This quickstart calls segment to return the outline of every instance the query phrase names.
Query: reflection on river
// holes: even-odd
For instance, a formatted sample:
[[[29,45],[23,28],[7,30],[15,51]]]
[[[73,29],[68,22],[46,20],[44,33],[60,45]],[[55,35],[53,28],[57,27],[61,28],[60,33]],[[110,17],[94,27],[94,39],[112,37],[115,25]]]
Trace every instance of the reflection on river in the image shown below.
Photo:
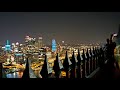
[[[23,74],[23,72],[13,72],[15,73],[10,73],[6,75],[8,79],[9,78],[21,78]]]
[[[19,69],[17,71],[15,67],[14,69],[12,68],[12,69],[8,69],[8,70],[6,69],[6,72],[7,73],[6,76],[7,76],[7,78],[22,78],[23,72],[25,70],[19,71]],[[33,69],[31,68],[36,76],[37,78],[41,78],[40,71],[41,71],[42,67],[38,67]],[[50,66],[51,67],[51,66]],[[52,69],[52,68],[51,69]]]
[[[15,73],[10,73],[6,75],[8,79],[9,78],[22,78],[23,72],[13,72]],[[35,75],[39,78],[40,76],[40,72],[39,74],[40,70],[36,70],[35,72],[34,70]]]

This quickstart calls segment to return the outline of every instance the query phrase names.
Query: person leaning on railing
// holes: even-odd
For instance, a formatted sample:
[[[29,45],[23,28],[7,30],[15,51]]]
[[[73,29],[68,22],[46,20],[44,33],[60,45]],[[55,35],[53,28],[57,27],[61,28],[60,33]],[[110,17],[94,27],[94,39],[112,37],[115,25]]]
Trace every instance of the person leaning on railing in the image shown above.
[[[107,63],[111,66],[109,67],[114,67],[114,63],[116,63],[114,56],[114,50],[116,46],[116,43],[112,41],[112,33],[110,39],[107,39],[106,50],[106,54],[108,61]]]
[[[111,52],[110,54],[111,50],[110,47],[111,49],[110,44],[110,40],[108,39],[106,39],[107,43],[106,42],[105,49],[106,59],[109,60],[111,56]]]

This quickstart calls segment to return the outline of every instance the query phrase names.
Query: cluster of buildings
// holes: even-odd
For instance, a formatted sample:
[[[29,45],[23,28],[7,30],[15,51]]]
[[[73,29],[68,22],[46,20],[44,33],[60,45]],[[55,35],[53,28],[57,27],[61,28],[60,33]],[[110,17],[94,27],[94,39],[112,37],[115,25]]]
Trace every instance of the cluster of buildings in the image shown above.
[[[25,43],[21,44],[18,42],[14,43],[10,43],[10,42],[11,41],[7,40],[5,45],[3,46],[1,46],[0,51],[0,56],[1,56],[5,55],[3,56],[7,57],[7,59],[5,58],[7,62],[11,62],[16,61],[14,62],[19,62],[23,61],[24,62],[27,56],[28,57],[29,55],[29,58],[37,60],[44,59],[45,54],[47,54],[48,58],[53,57],[51,56],[55,54],[59,51],[60,53],[61,49],[61,46],[56,43],[55,39],[53,39],[51,43],[51,47],[45,46],[43,43],[43,38],[41,37],[35,38],[29,37],[31,36],[26,36],[25,39]]]
[[[56,55],[56,53],[59,53],[60,56],[65,55],[65,52],[68,51],[68,53],[72,53],[73,50],[76,54],[77,52],[77,51],[79,48],[81,52],[82,50],[83,49],[88,48],[92,48],[93,46],[92,44],[88,45],[81,44],[77,45],[73,45],[63,44],[63,40],[62,43],[62,44],[57,43],[55,39],[52,39],[51,42],[51,46],[46,46],[43,42],[43,38],[41,37],[35,38],[29,37],[31,36],[26,36],[25,39],[25,43],[22,44],[18,42],[14,43],[10,43],[10,41],[8,40],[6,41],[6,45],[2,46],[1,49],[1,56],[5,56],[6,61],[10,63],[10,62],[19,63],[24,63],[26,59],[26,57],[29,57],[33,62],[36,61],[44,60],[45,54],[46,54],[48,58],[54,58]],[[99,44],[97,45],[96,43],[97,48],[99,45]]]
[[[29,37],[31,36],[26,36],[25,39],[24,43],[20,43],[18,42],[14,43],[10,43],[10,42],[11,41],[7,40],[5,45],[4,46],[0,46],[0,59],[3,60],[4,60],[3,67],[9,69],[9,70],[6,71],[8,72],[10,71],[14,72],[14,70],[21,71],[23,71],[25,66],[26,58],[26,57],[30,57],[29,58],[32,64],[31,65],[33,70],[37,70],[40,68],[38,67],[42,65],[42,64],[45,59],[45,55],[47,55],[48,60],[52,63],[53,59],[55,59],[57,53],[58,53],[60,58],[64,58],[65,56],[66,51],[67,51],[69,56],[71,56],[74,50],[75,55],[76,54],[78,54],[78,50],[79,48],[81,54],[83,50],[83,49],[90,48],[94,47],[94,46],[98,47],[99,45],[100,44],[92,45],[94,44],[84,45],[86,44],[73,45],[67,44],[62,41],[62,44],[60,44],[54,39],[51,40],[51,44],[50,46],[46,46],[43,42],[43,38],[41,37],[35,38]],[[10,64],[10,68],[9,67]],[[17,66],[14,66],[15,65]],[[14,67],[11,67],[12,66]]]

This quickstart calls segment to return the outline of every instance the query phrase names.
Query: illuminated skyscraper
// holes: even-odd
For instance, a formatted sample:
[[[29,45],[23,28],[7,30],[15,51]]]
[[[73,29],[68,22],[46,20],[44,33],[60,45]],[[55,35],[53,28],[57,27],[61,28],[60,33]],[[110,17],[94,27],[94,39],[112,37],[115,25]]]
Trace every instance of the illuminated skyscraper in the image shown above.
[[[28,45],[29,45],[30,37],[31,36],[26,36],[25,39],[25,44]]]
[[[38,47],[39,49],[43,47],[42,37],[39,37],[38,40]]]
[[[5,47],[5,51],[11,51],[11,46],[9,42],[9,40],[7,40]]]
[[[56,43],[55,39],[54,38],[52,41],[52,52],[55,52],[56,50],[56,46],[57,48]]]

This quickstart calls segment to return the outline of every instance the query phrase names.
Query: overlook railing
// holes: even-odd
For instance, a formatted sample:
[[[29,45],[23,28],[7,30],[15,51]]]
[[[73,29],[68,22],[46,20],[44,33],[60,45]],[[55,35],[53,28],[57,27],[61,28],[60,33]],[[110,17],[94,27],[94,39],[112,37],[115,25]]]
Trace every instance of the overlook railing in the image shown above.
[[[44,65],[43,63],[42,68],[40,71],[40,73],[41,77],[39,78],[92,78],[99,69],[103,67],[107,62],[111,63],[110,59],[114,57],[113,54],[114,51],[113,51],[116,46],[117,45],[113,42],[112,41],[113,34],[112,33],[109,41],[107,38],[107,43],[108,47],[107,47],[108,49],[101,47],[100,48],[96,47],[91,48],[86,50],[83,49],[83,53],[81,54],[78,48],[78,53],[76,56],[73,50],[72,57],[68,57],[68,52],[66,51],[65,59],[61,60],[59,59],[59,55],[57,52],[56,59],[52,62],[48,62],[47,56],[45,55]],[[21,78],[30,78],[30,74],[31,75],[35,77],[30,68],[31,68],[29,64],[31,63],[27,60],[30,58],[27,58],[26,67],[23,73],[23,77]],[[4,77],[3,74],[3,70],[4,72],[2,65],[3,62],[0,61],[0,78]],[[52,64],[51,66],[49,65]],[[32,72],[29,72],[30,71]]]
[[[89,49],[91,50],[86,49],[88,50],[85,52],[84,48],[83,51],[82,55],[80,55],[80,51],[78,49],[78,52],[77,57],[74,53],[74,50],[71,58],[71,60],[68,56],[67,50],[66,52],[65,59],[63,60],[59,60],[59,57],[57,53],[56,57],[56,61],[55,59],[53,65],[51,65],[53,69],[51,71],[50,68],[49,64],[50,64],[47,59],[47,56],[45,56],[45,58],[43,66],[40,72],[40,73],[43,79],[44,78],[91,78],[99,69],[100,68],[105,65],[106,61],[107,61],[106,54],[105,50],[102,48],[95,48],[97,47],[93,48],[93,50]]]
[[[76,56],[73,50],[72,57],[68,57],[68,53],[66,50],[66,54],[64,59],[60,60],[58,53],[57,52],[56,59],[52,62],[48,62],[46,54],[45,57],[44,64],[42,65],[42,69],[40,71],[40,75],[42,76],[38,78],[92,78],[99,69],[105,65],[105,62],[106,64],[108,60],[106,56],[106,50],[103,48],[93,47],[95,48],[86,49],[85,51],[83,48],[83,53],[81,54],[78,48],[78,52]],[[29,64],[31,63],[26,62],[26,67],[23,73],[24,78],[30,78],[30,72],[29,74],[30,69],[30,65]],[[1,73],[0,76],[1,78],[4,77],[2,74],[3,74],[2,64],[1,62],[0,64],[0,69]],[[28,62],[28,57],[27,60]],[[29,65],[29,69],[28,67]],[[5,72],[4,74],[5,75]]]

